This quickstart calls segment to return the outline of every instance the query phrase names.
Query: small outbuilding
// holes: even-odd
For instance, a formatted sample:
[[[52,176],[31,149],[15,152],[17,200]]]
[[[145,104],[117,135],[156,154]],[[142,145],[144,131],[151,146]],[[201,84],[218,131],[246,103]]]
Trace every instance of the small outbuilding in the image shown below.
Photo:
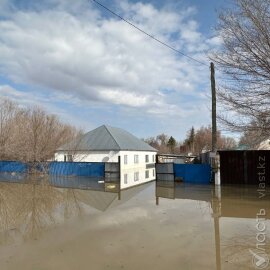
[[[89,132],[77,139],[59,148],[55,154],[55,161],[70,162],[119,162],[120,159],[121,188],[124,188],[150,181],[155,180],[155,167],[157,150],[128,132],[120,128],[112,127],[107,125],[103,125]]]

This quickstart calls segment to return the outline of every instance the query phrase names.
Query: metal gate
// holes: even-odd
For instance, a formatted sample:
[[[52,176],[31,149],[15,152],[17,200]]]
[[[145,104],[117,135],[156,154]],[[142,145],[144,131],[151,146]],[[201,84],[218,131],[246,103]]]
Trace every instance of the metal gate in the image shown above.
[[[220,170],[221,184],[227,184],[250,185],[261,185],[263,188],[263,185],[270,185],[270,150],[243,150],[245,151],[238,150],[233,151],[219,151],[220,157]]]

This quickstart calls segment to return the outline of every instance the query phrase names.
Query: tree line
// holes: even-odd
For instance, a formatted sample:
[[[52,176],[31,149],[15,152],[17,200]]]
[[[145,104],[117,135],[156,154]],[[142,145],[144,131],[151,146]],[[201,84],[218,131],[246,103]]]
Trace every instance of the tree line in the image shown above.
[[[211,149],[212,137],[212,133],[211,126],[203,126],[196,130],[192,127],[187,133],[186,138],[182,141],[177,141],[173,136],[169,136],[163,133],[155,137],[151,137],[143,140],[159,151],[159,153],[184,154],[190,153],[195,154],[199,154],[203,151],[210,151]],[[217,136],[217,148],[221,150],[224,149],[233,149],[238,145],[234,138],[222,135],[220,131],[218,131]]]
[[[59,119],[56,115],[46,113],[45,111],[38,107],[33,107],[23,108],[8,99],[0,100],[0,160],[14,160],[28,162],[41,162],[53,159],[56,149],[62,145],[70,141],[83,132],[70,125],[62,122]]]

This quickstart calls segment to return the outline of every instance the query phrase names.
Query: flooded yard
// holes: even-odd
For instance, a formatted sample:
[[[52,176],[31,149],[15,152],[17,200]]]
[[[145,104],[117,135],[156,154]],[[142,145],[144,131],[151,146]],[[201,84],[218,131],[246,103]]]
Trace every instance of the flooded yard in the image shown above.
[[[40,270],[81,269],[101,270],[106,269],[173,269],[226,269],[234,270],[255,268],[252,252],[257,252],[256,245],[262,239],[264,254],[270,254],[270,205],[269,192],[261,199],[256,187],[226,187],[218,188],[208,185],[188,185],[180,183],[153,182],[118,192],[116,186],[106,187],[101,185],[87,186],[75,183],[66,189],[64,184],[52,185],[44,182],[34,183],[22,183],[0,182],[0,270],[26,269]],[[257,237],[263,223],[265,227],[263,237]],[[258,226],[258,213],[265,215]]]

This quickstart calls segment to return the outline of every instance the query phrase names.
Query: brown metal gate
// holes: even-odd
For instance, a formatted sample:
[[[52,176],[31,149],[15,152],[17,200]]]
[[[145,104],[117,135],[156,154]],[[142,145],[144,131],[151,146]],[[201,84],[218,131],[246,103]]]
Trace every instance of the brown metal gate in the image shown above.
[[[259,185],[260,184],[270,185],[270,150],[248,150],[242,151],[236,150],[234,151],[219,151],[220,157],[220,170],[221,184]]]

